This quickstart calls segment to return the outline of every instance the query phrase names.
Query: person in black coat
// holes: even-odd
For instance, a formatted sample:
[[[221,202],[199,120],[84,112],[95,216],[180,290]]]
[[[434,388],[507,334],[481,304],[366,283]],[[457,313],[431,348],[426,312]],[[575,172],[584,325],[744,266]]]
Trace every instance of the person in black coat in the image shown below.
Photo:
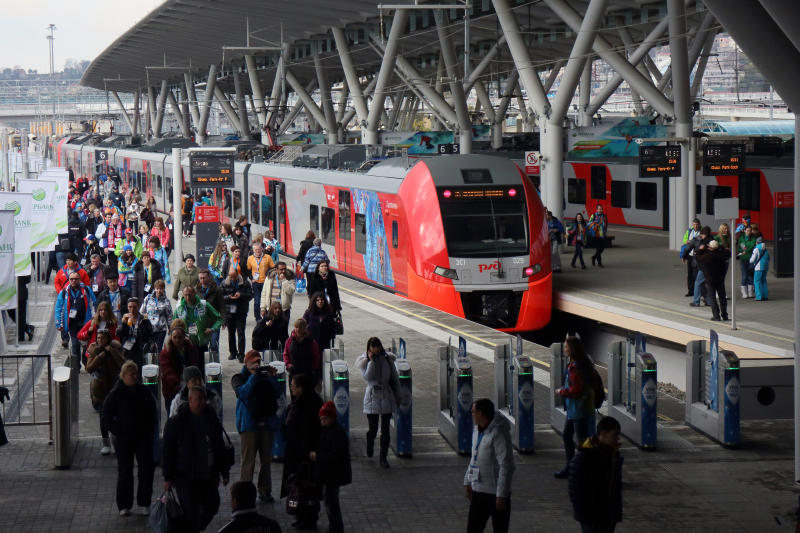
[[[617,523],[622,520],[621,469],[622,462],[619,450],[620,423],[611,417],[604,417],[597,424],[596,435],[586,440],[582,445],[579,453],[571,461],[569,469],[569,495],[574,511],[574,517],[581,525],[583,531],[602,533],[613,531]]]
[[[324,404],[319,412],[320,422],[322,426],[319,443],[317,450],[310,452],[310,458],[314,464],[315,478],[324,488],[324,501],[328,517],[330,533],[343,533],[344,529],[339,498],[339,487],[352,483],[352,475],[348,436],[342,426],[338,424],[335,404],[330,400]]]
[[[133,279],[131,283],[131,292],[133,296],[139,299],[139,302],[143,302],[145,296],[153,292],[153,283],[157,280],[162,279],[161,266],[157,260],[152,259],[146,250],[142,255],[141,260],[134,265]]]
[[[323,260],[318,265],[316,270],[313,275],[309,277],[307,290],[310,295],[319,292],[324,294],[329,302],[334,313],[340,312],[342,308],[339,294],[338,285],[335,273],[330,268],[330,260]]]
[[[154,470],[153,455],[153,439],[157,421],[157,407],[152,393],[139,382],[139,368],[133,361],[126,361],[122,366],[119,380],[105,399],[101,414],[101,427],[106,427],[112,433],[114,446],[118,463],[118,476],[116,494],[116,501],[121,517],[130,515],[133,502],[133,474],[134,456],[138,465],[137,514],[147,515],[151,501]]]
[[[144,354],[148,346],[153,341],[153,332],[151,323],[147,318],[139,313],[139,300],[132,296],[127,302],[127,312],[122,318],[118,332],[119,339],[123,347],[126,360],[133,360],[140,368],[145,364],[151,363],[144,360]]]
[[[230,465],[226,459],[225,444],[222,426],[213,408],[207,405],[205,388],[195,387],[190,390],[188,403],[181,406],[176,416],[169,418],[165,426],[163,440],[162,469],[165,481],[164,486],[165,491],[175,487],[184,512],[183,530],[194,532],[205,529],[219,510],[220,499],[218,485],[221,477],[223,485],[228,485]]]
[[[86,235],[86,229],[84,223],[82,223],[77,212],[73,211],[70,211],[68,221],[68,235],[70,252],[75,253],[78,257],[82,257],[84,249],[84,238]]]
[[[260,320],[254,329],[252,335],[252,348],[259,351],[268,350],[277,350],[282,351],[288,337],[288,322],[282,308],[281,303],[277,301],[273,301],[269,308],[267,315]]]
[[[319,418],[319,411],[323,403],[316,391],[314,378],[306,374],[297,374],[292,378],[290,386],[293,401],[288,410],[283,430],[286,441],[284,464],[281,489],[281,499],[289,494],[290,477],[294,476],[294,483],[302,487],[303,496],[301,505],[296,516],[297,520],[292,525],[296,527],[315,529],[318,516],[318,504],[319,496],[313,480],[310,462],[310,453],[317,450],[321,429]]]
[[[707,297],[710,301],[712,309],[712,320],[728,320],[727,305],[727,298],[724,281],[728,266],[729,253],[722,250],[716,240],[710,240],[707,245],[702,245],[695,251],[695,259],[704,276]]]
[[[222,315],[228,330],[229,360],[237,359],[243,362],[246,346],[245,329],[250,300],[252,299],[252,289],[250,283],[238,273],[237,269],[233,267],[228,271],[227,276],[220,284],[223,303]]]
[[[308,231],[306,235],[304,240],[301,241],[299,249],[296,260],[301,265],[304,260],[307,252],[313,246],[313,242],[316,238],[316,234],[312,231]]]
[[[239,481],[232,484],[230,489],[232,513],[233,520],[220,529],[217,533],[249,533],[253,532],[266,533],[281,533],[281,529],[278,523],[271,519],[256,513],[256,501],[257,489],[251,481]]]
[[[101,291],[97,296],[97,305],[104,301],[109,303],[114,314],[119,322],[127,310],[127,303],[131,295],[130,291],[124,287],[119,287],[117,276],[108,267],[106,270],[107,275],[106,280],[106,289]]]
[[[302,317],[308,322],[308,329],[311,335],[318,343],[320,350],[324,350],[330,348],[336,334],[335,315],[333,310],[322,292],[315,292],[312,297],[308,308]]]

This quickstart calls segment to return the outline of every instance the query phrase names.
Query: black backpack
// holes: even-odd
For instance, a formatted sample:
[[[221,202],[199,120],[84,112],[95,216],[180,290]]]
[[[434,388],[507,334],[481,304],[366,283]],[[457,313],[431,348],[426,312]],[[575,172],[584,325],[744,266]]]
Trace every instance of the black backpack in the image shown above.
[[[606,395],[602,379],[597,371],[594,367],[591,369],[590,384],[594,391],[594,408],[599,409],[602,405],[606,399]]]
[[[268,379],[261,378],[256,381],[253,392],[247,404],[249,410],[252,417],[257,421],[263,421],[277,412],[277,402],[272,385]]]

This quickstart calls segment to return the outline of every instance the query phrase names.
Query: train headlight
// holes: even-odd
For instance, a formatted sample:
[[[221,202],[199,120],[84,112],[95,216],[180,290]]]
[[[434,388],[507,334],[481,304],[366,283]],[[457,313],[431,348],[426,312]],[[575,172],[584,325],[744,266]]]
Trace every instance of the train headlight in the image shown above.
[[[524,277],[530,277],[536,274],[542,270],[542,266],[538,264],[534,264],[525,268],[523,272],[524,272]]]
[[[440,276],[454,280],[458,280],[458,276],[456,271],[452,269],[436,266],[434,269],[434,273]]]
[[[508,195],[513,198],[514,197],[518,194],[517,193],[516,189],[512,188],[508,190]]]

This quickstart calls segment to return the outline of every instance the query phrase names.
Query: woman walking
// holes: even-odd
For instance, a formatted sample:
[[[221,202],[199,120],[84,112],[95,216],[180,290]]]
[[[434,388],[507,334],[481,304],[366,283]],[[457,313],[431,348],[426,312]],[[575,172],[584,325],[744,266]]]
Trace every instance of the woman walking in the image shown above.
[[[141,308],[141,312],[149,321],[152,327],[153,333],[153,341],[157,346],[159,351],[162,349],[173,313],[170,300],[166,295],[166,285],[163,279],[159,279],[154,282],[153,287],[153,292],[145,297],[144,301]]]
[[[564,355],[570,358],[564,376],[564,386],[555,392],[564,398],[567,416],[565,427],[562,435],[566,454],[566,467],[554,474],[556,478],[564,479],[568,477],[569,465],[575,453],[575,437],[580,445],[589,437],[594,435],[595,425],[594,390],[592,384],[594,377],[594,364],[585,351],[579,338],[575,336],[567,336],[563,346]]]
[[[607,227],[608,223],[607,218],[604,212],[602,205],[598,204],[596,208],[596,212],[589,219],[587,228],[587,232],[591,238],[591,242],[595,248],[595,254],[591,257],[593,266],[597,263],[597,266],[603,267],[602,260],[602,256],[606,243]]]
[[[322,292],[317,292],[312,297],[308,308],[303,316],[308,325],[308,329],[311,335],[317,342],[321,350],[331,347],[335,337],[335,316],[334,311]]]
[[[105,400],[117,381],[122,367],[125,361],[121,344],[112,338],[112,335],[108,329],[100,329],[96,335],[96,340],[89,344],[87,351],[88,357],[86,364],[86,370],[92,377],[90,384],[90,396],[93,408],[100,414]],[[102,446],[100,451],[101,455],[109,455],[112,451],[108,428],[101,419],[100,430],[101,428]]]
[[[583,257],[583,248],[586,238],[586,223],[581,213],[577,213],[574,224],[571,228],[568,235],[570,243],[576,248],[571,263],[572,268],[576,268],[576,260],[580,260],[581,268],[585,270],[586,266]]]
[[[379,420],[381,429],[380,446],[380,465],[384,468],[389,468],[387,457],[390,440],[389,427],[392,413],[396,405],[395,391],[399,390],[399,380],[394,363],[395,355],[385,351],[380,340],[376,336],[368,339],[366,352],[356,360],[355,365],[361,372],[367,384],[363,401],[363,411],[367,416],[369,427],[366,437],[367,441],[366,455],[373,458],[374,450],[374,443],[378,430]]]

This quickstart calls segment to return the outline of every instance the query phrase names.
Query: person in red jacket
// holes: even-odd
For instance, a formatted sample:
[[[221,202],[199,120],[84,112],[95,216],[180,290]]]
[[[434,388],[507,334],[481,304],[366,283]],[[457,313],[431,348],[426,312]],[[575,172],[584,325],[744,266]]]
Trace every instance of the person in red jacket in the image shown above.
[[[91,320],[82,327],[77,336],[79,340],[89,345],[96,343],[98,330],[108,330],[112,340],[120,341],[117,332],[118,323],[114,315],[108,302],[104,301],[98,303],[95,314]],[[87,351],[83,356],[88,360],[89,355]]]
[[[284,361],[291,380],[291,377],[297,374],[304,374],[309,376],[313,376],[315,384],[319,383],[321,376],[321,352],[318,344],[311,335],[309,331],[307,321],[302,318],[298,318],[294,323],[294,328],[286,343],[283,355]]]
[[[165,407],[168,417],[173,399],[180,391],[183,372],[185,367],[194,366],[200,369],[204,374],[204,362],[200,353],[197,348],[186,334],[186,323],[181,319],[176,319],[171,322],[169,335],[159,356],[159,365],[162,387],[162,395],[164,399]]]
[[[84,285],[89,286],[90,282],[88,275],[84,269],[79,265],[77,256],[73,253],[71,253],[66,256],[66,265],[58,271],[55,277],[54,285],[57,293],[60,293],[68,282],[69,274],[72,272],[76,272],[80,275],[81,281]]]

